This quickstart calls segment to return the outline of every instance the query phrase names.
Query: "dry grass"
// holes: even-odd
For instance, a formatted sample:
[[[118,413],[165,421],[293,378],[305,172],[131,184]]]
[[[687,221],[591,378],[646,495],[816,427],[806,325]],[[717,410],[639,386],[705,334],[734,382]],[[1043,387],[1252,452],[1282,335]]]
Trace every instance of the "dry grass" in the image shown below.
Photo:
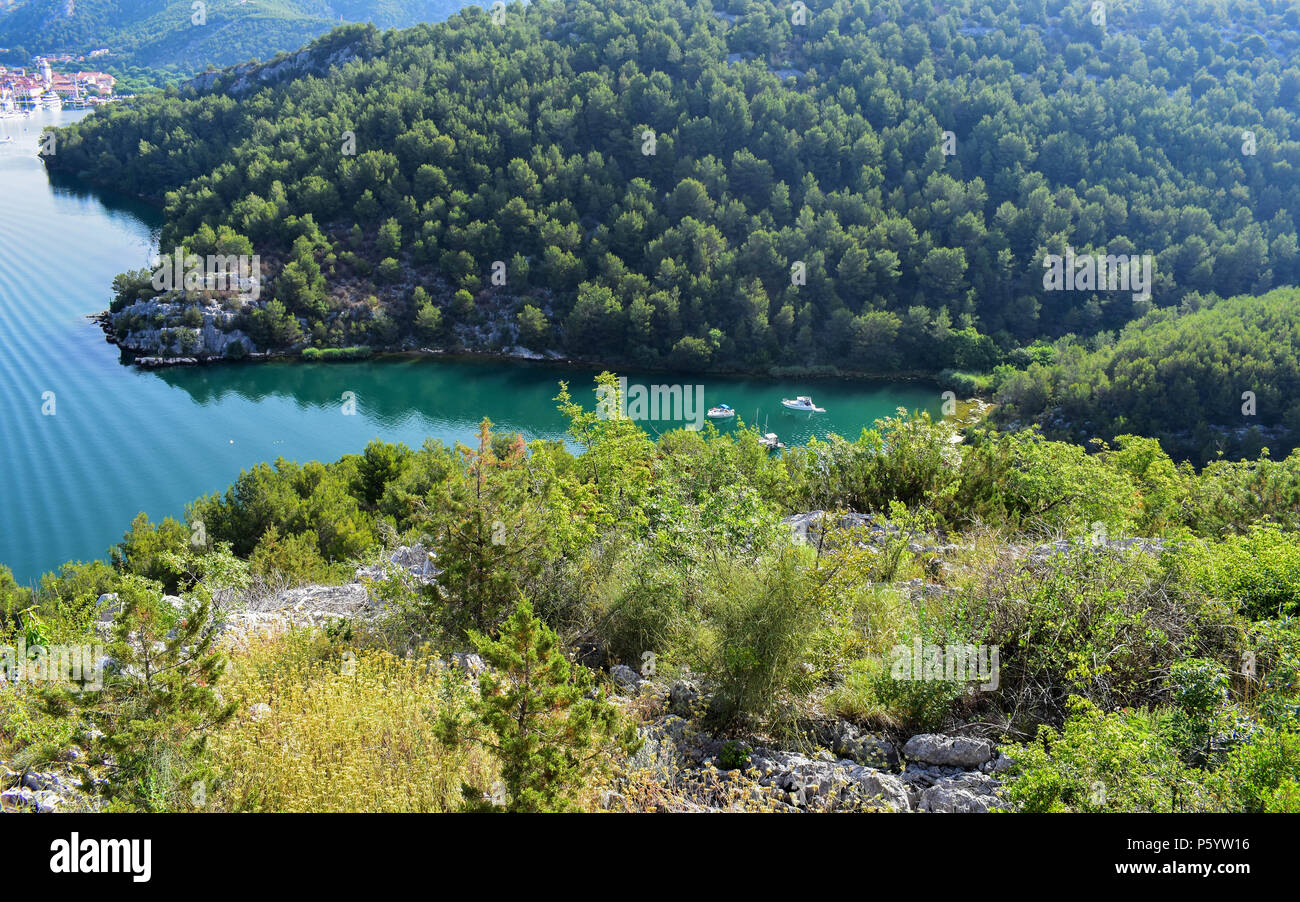
[[[435,737],[434,724],[439,710],[462,707],[472,689],[457,672],[445,669],[433,655],[402,659],[380,650],[359,652],[354,659],[323,652],[318,640],[298,632],[252,642],[237,653],[221,691],[240,706],[235,719],[211,740],[214,763],[223,777],[210,799],[210,808],[235,811],[392,812],[432,812],[452,810],[460,805],[462,783],[489,787],[496,779],[496,763],[479,746],[446,747]]]

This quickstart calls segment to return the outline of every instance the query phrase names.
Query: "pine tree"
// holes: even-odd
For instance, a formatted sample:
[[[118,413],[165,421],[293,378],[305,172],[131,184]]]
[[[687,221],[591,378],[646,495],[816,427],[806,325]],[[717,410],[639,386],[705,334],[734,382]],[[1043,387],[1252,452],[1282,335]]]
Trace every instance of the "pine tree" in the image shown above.
[[[443,570],[438,583],[451,597],[454,622],[447,625],[454,629],[470,626],[481,631],[494,627],[532,576],[539,571],[544,557],[538,552],[550,542],[534,502],[530,497],[526,449],[518,435],[504,445],[491,433],[491,420],[482,419],[476,448],[459,448],[466,461],[466,478],[454,485],[447,505],[450,514],[438,552],[438,564]]]
[[[555,633],[535,616],[530,602],[522,599],[503,624],[496,639],[471,632],[472,642],[489,668],[480,676],[480,694],[471,706],[474,726],[494,739],[476,738],[495,751],[501,762],[506,809],[513,812],[567,811],[575,807],[572,794],[616,752],[632,753],[639,744],[633,723],[622,724],[617,708],[592,690],[591,672],[565,658]],[[458,742],[469,725],[445,719],[442,724],[444,741]],[[477,790],[466,788],[466,798],[482,797]]]
[[[67,716],[77,710],[86,729],[82,739],[90,762],[104,762],[109,777],[103,793],[134,808],[153,811],[174,807],[170,794],[182,786],[187,796],[190,782],[206,775],[201,761],[209,733],[229,720],[236,706],[222,702],[214,688],[226,666],[222,656],[212,648],[217,633],[212,627],[211,602],[201,590],[187,609],[176,611],[165,598],[157,582],[125,575],[116,590],[122,608],[114,621],[102,688],[56,687],[43,693],[46,709],[55,716]],[[82,767],[82,777],[88,788],[91,784],[89,767]]]

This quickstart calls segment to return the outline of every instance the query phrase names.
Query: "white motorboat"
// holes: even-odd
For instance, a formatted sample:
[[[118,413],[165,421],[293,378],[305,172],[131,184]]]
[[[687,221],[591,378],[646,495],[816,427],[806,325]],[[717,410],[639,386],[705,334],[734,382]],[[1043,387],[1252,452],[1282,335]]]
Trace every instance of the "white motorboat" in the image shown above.
[[[782,404],[785,408],[793,411],[815,413],[824,413],[825,409],[814,405],[812,399],[808,396],[799,396],[795,399],[782,399]]]
[[[709,409],[705,415],[710,419],[727,419],[735,417],[736,413],[734,409],[726,404],[721,404]]]

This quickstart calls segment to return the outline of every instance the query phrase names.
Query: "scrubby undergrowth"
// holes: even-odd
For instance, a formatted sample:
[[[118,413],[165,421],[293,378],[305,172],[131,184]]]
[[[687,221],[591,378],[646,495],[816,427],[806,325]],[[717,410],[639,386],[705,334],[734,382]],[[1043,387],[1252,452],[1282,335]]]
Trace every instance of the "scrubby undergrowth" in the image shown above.
[[[31,589],[0,580],[4,642],[78,643],[110,628],[116,637],[104,691],[75,706],[50,685],[24,683],[0,688],[0,756],[10,767],[8,803],[19,807],[25,773],[82,770],[88,790],[75,804],[167,810],[510,810],[893,809],[947,810],[967,804],[1011,810],[1296,810],[1300,805],[1299,715],[1300,456],[1178,468],[1152,440],[1128,436],[1092,449],[974,427],[956,444],[954,425],[900,414],[853,440],[835,438],[773,458],[751,433],[672,432],[653,442],[630,421],[597,419],[564,392],[558,397],[582,454],[482,429],[475,447],[409,449],[377,442],[332,464],[278,462],[245,472],[227,492],[195,501],[184,522],[137,520],[107,562],[69,565]],[[151,653],[194,662],[161,707],[138,666]],[[159,721],[148,731],[120,726],[110,706],[154,705]],[[302,628],[257,632],[274,606]],[[138,599],[109,624],[107,595]],[[942,677],[955,648],[973,665]],[[163,610],[143,633],[139,610]],[[225,661],[207,661],[206,641]]]

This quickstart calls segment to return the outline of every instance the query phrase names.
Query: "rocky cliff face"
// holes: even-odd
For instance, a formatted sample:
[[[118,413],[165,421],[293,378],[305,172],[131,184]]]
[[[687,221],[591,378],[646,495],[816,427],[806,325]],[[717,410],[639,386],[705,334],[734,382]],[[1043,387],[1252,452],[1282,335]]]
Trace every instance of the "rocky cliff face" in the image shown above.
[[[220,86],[226,94],[238,98],[254,92],[264,86],[309,75],[325,75],[332,68],[342,66],[359,57],[356,47],[346,46],[327,51],[310,44],[301,50],[277,58],[265,63],[251,62],[225,69],[202,73],[188,81],[183,86],[201,93],[210,91]]]
[[[174,361],[179,358],[194,362],[201,359],[241,357],[258,350],[251,338],[235,326],[239,311],[229,303],[214,302],[197,306],[168,300],[166,295],[151,299],[137,301],[117,312],[106,315],[103,322],[110,339],[120,347],[154,359]],[[197,310],[201,319],[197,324],[189,310]]]

